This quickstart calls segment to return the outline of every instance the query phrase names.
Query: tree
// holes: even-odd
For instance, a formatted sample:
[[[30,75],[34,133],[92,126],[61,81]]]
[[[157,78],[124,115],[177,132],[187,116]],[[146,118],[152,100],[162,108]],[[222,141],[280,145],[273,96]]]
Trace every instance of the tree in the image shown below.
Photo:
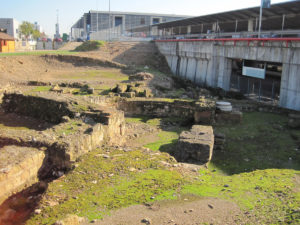
[[[33,39],[37,40],[37,39],[41,37],[41,33],[37,30],[33,30],[32,35]]]
[[[28,39],[29,38],[31,34],[33,34],[34,29],[34,25],[32,23],[25,21],[20,25],[19,29],[21,34],[23,34],[25,37],[27,41]]]

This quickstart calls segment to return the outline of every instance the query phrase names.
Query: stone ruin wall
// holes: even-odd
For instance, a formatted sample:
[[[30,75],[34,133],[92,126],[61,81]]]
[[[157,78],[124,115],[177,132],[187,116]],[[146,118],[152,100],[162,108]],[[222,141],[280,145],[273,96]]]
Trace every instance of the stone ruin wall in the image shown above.
[[[110,144],[122,144],[124,140],[123,136],[125,132],[125,120],[123,112],[115,110],[95,110],[87,113],[83,112],[80,114],[72,108],[68,102],[64,102],[32,96],[27,96],[19,94],[5,94],[3,100],[3,109],[9,113],[16,113],[58,124],[50,129],[56,129],[63,121],[63,117],[67,116],[72,117],[80,115],[86,119],[88,114],[90,118],[94,118],[95,123],[87,130],[89,132],[71,134],[60,140],[42,140],[37,136],[34,141],[23,140],[22,138],[10,137],[0,137],[0,146],[2,151],[6,146],[18,149],[24,149],[24,147],[33,148],[34,150],[32,154],[29,158],[23,158],[21,162],[13,168],[12,172],[0,171],[0,183],[12,180],[14,185],[9,181],[5,187],[6,192],[0,192],[0,203],[7,198],[13,193],[21,190],[35,183],[38,179],[43,179],[49,177],[53,170],[58,171],[66,171],[72,168],[72,165],[78,157],[100,146],[105,143]],[[41,154],[46,154],[42,158]]]

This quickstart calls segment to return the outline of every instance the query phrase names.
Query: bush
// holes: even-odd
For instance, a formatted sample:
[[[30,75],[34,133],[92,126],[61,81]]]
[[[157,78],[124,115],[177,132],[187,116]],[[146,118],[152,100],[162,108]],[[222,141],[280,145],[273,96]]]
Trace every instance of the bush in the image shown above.
[[[80,52],[91,51],[96,50],[98,49],[106,43],[103,41],[87,41],[85,42],[76,48],[75,51],[82,51]]]

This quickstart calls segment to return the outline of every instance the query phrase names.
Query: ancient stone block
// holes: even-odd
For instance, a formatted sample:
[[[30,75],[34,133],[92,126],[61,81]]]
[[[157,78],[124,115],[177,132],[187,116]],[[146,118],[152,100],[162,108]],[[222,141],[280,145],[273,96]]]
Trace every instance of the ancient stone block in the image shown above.
[[[154,79],[152,78],[154,77],[153,74],[145,72],[139,72],[141,73],[137,73],[133,75],[129,76],[129,80],[133,80],[142,81]]]
[[[121,97],[130,98],[134,98],[135,96],[135,92],[124,92],[126,93],[121,93]]]
[[[122,93],[126,92],[127,89],[127,85],[125,84],[118,84],[116,90],[117,93]]]
[[[214,141],[214,136],[212,127],[208,126],[194,125],[190,131],[185,131],[181,133],[177,146],[175,154],[175,158],[179,161],[186,162],[196,162],[202,164],[208,163],[211,160],[213,151]]]

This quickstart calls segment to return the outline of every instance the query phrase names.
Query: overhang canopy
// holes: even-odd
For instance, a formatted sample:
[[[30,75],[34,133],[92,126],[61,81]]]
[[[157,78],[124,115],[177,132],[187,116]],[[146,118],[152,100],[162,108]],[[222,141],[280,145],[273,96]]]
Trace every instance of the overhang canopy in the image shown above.
[[[254,7],[252,8],[243,9],[219,13],[218,13],[190,18],[178,20],[173,21],[154,25],[160,29],[183,26],[198,25],[207,23],[220,22],[228,22],[238,20],[248,20],[258,18],[260,13],[260,7]],[[263,19],[266,19],[274,17],[278,17],[284,15],[300,15],[300,1],[298,0],[293,1],[276,4],[271,5],[271,8],[263,8]],[[300,21],[295,20],[294,23],[300,25]]]

